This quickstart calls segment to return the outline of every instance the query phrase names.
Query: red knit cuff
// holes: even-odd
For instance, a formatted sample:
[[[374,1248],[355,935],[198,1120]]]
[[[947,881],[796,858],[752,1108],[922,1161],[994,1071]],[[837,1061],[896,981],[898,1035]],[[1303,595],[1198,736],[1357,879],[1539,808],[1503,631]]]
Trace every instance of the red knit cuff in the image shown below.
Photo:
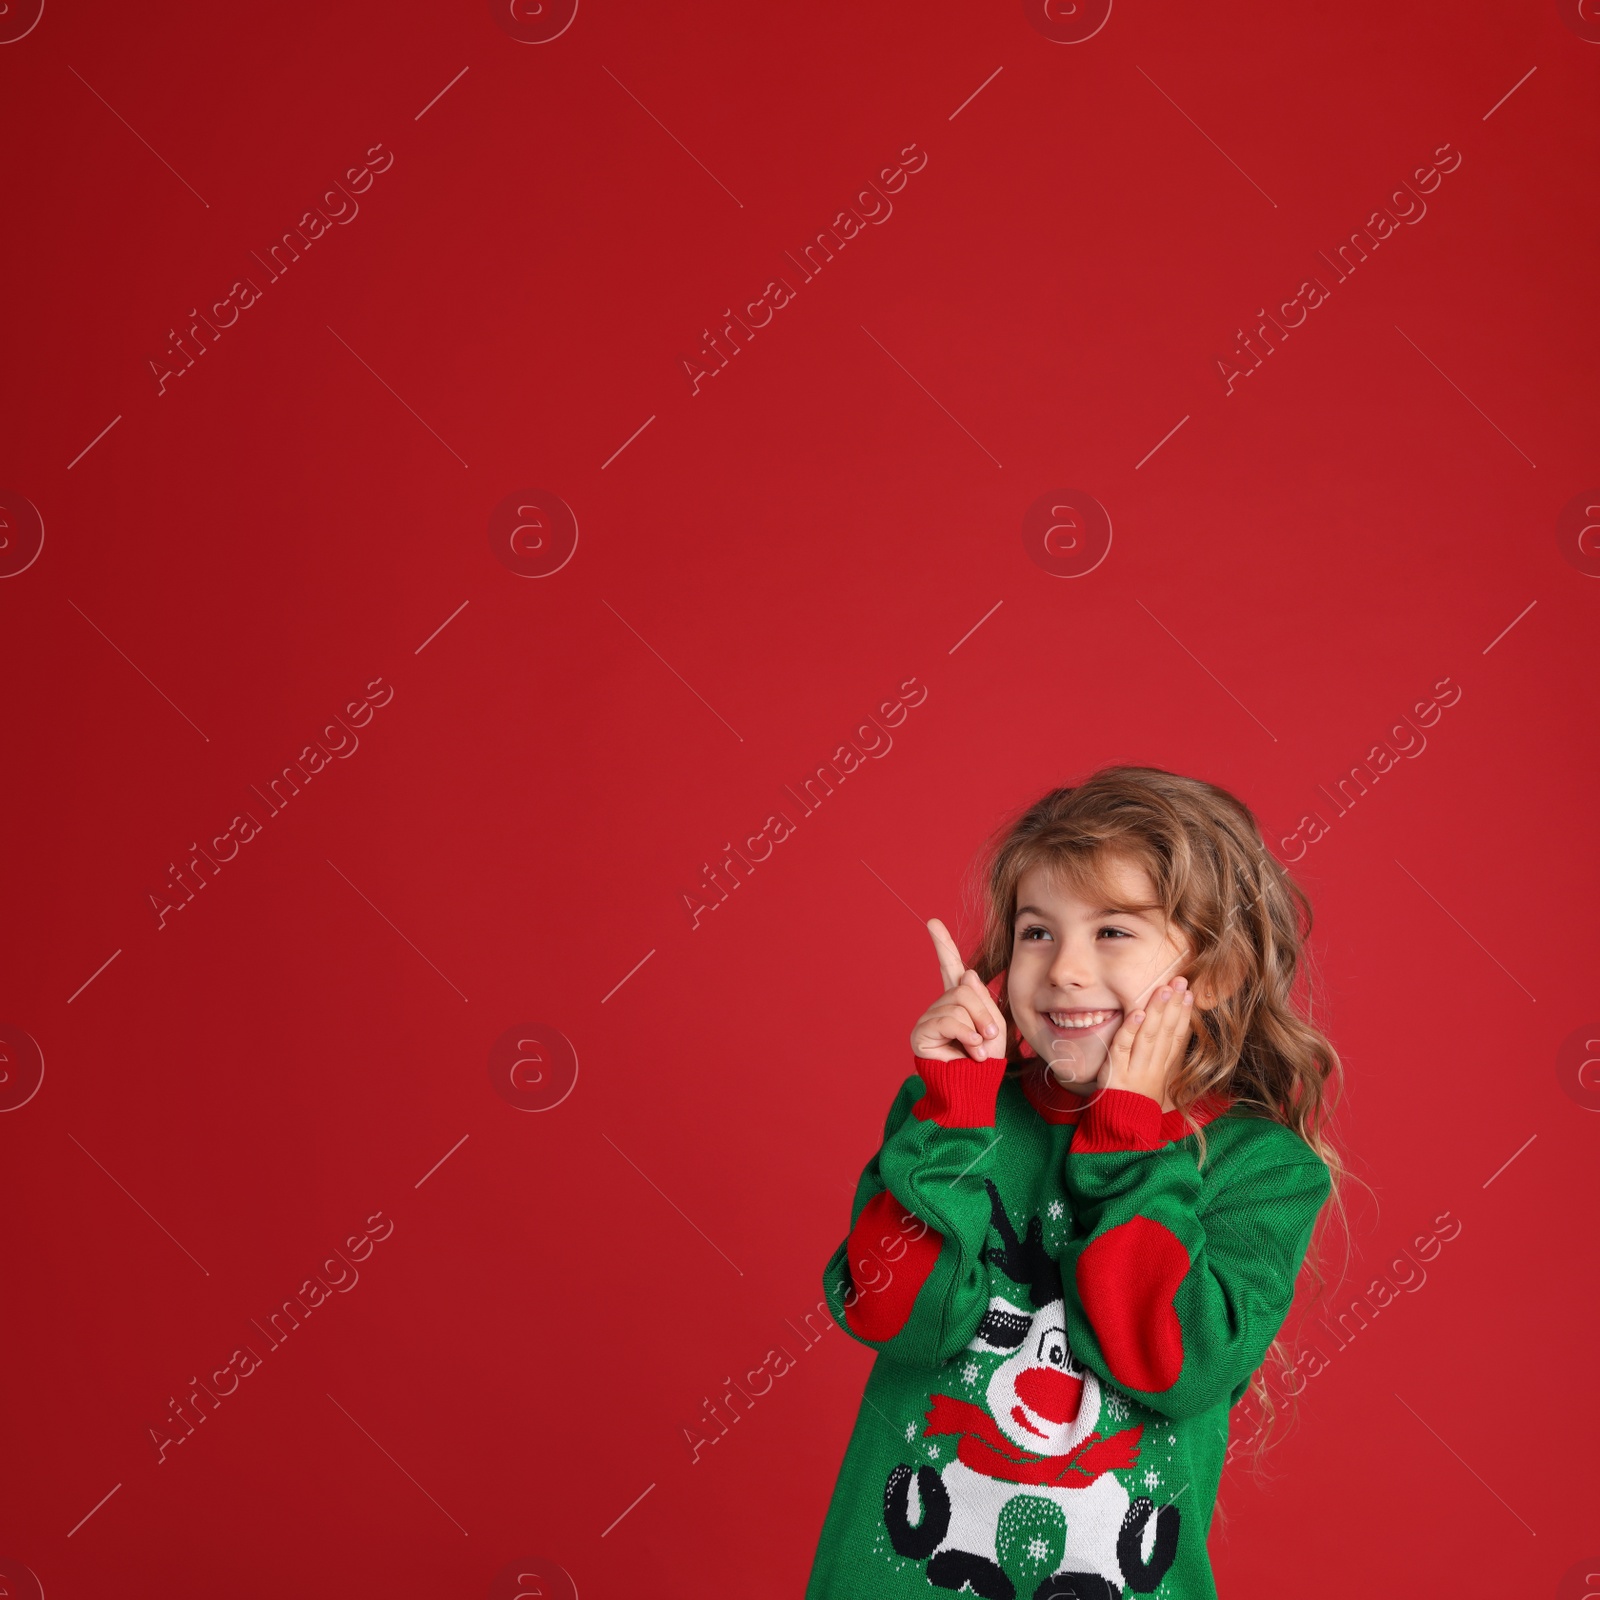
[[[1162,1145],[1162,1114],[1158,1100],[1131,1090],[1111,1088],[1101,1090],[1091,1101],[1077,1125],[1068,1153],[1091,1153],[1154,1150]]]
[[[926,1086],[925,1091],[913,1108],[913,1115],[922,1120],[931,1120],[946,1128],[994,1127],[997,1096],[1006,1067],[1005,1059],[944,1061],[914,1057],[915,1065]]]

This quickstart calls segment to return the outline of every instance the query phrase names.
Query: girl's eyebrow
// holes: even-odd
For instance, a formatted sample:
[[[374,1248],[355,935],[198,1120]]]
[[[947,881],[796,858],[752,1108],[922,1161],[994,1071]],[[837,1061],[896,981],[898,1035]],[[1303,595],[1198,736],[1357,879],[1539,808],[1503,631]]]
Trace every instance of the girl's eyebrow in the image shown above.
[[[1146,917],[1162,909],[1159,905],[1152,903],[1138,906],[1121,906],[1113,905],[1104,907],[1092,914],[1093,919],[1117,914]],[[1017,919],[1027,914],[1044,917],[1049,914],[1031,904],[1017,908]]]

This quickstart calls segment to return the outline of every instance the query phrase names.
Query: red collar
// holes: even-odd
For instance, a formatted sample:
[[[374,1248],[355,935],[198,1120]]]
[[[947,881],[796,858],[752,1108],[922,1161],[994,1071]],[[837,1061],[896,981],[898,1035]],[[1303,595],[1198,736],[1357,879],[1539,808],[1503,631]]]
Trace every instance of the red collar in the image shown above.
[[[1075,1124],[1092,1102],[1093,1096],[1081,1096],[1059,1084],[1041,1058],[1024,1059],[1020,1083],[1026,1098],[1043,1120],[1051,1124]],[[1164,1144],[1186,1137],[1192,1130],[1189,1122],[1203,1126],[1227,1110],[1232,1102],[1226,1096],[1208,1095],[1192,1104],[1188,1117],[1176,1109],[1162,1113],[1160,1133]]]

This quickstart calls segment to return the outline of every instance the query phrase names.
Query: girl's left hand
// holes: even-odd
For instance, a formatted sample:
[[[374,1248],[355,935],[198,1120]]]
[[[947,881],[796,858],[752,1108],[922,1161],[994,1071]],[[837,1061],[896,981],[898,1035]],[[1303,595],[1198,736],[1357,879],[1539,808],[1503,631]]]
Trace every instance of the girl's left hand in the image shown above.
[[[1131,1012],[1113,1039],[1106,1060],[1097,1079],[1098,1087],[1124,1089],[1149,1096],[1166,1110],[1168,1085],[1174,1072],[1183,1059],[1193,1028],[1193,995],[1182,976],[1160,985],[1143,1008]]]

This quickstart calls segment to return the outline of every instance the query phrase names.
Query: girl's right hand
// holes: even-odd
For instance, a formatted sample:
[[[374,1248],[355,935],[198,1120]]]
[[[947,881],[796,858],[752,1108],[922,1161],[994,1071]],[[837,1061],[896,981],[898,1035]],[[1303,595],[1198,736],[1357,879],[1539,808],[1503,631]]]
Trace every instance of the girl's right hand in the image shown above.
[[[1005,1020],[976,971],[965,966],[958,948],[941,921],[932,918],[926,923],[934,942],[945,991],[914,1024],[910,1039],[914,1056],[937,1060],[1003,1058],[1006,1049]]]

